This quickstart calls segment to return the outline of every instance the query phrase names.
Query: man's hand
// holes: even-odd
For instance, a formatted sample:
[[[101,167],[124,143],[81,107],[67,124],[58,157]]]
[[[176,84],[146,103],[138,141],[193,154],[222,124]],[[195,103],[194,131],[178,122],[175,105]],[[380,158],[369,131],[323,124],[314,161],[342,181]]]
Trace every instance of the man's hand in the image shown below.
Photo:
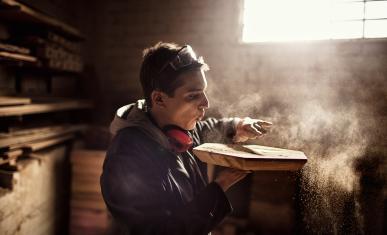
[[[248,117],[247,117],[240,120],[236,127],[236,133],[233,139],[234,142],[243,142],[248,140],[249,139],[254,139],[258,138],[267,133],[272,125],[272,123],[270,122],[257,119],[252,119]]]
[[[215,182],[222,188],[225,193],[232,185],[233,185],[242,179],[248,174],[252,172],[250,171],[246,171],[229,168],[226,168],[220,172],[214,181]]]

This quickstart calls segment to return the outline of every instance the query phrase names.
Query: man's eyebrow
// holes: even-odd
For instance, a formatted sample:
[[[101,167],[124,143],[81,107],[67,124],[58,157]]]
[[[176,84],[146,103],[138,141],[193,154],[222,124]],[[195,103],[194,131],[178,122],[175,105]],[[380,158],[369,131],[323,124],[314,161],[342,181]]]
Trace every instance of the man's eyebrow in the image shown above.
[[[201,92],[205,89],[199,88],[190,88],[192,89],[188,89],[187,92]]]

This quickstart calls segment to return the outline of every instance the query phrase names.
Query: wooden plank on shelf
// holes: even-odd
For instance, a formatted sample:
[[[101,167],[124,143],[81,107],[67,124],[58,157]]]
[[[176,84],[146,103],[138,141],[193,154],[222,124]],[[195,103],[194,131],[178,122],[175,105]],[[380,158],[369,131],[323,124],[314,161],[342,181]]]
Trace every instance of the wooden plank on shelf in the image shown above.
[[[40,131],[40,132],[36,130],[30,134],[25,134],[19,135],[16,133],[8,133],[0,135],[0,148],[5,148],[7,147],[11,149],[16,149],[28,146],[30,143],[32,148],[39,148],[43,146],[48,143],[41,144],[37,144],[36,142],[55,138],[58,138],[57,141],[59,141],[59,138],[67,134],[73,133],[87,129],[86,125],[67,125],[65,126],[59,126],[44,130]],[[33,145],[36,144],[36,146]]]
[[[22,155],[23,155],[23,150],[19,149],[15,149],[11,150],[1,154],[0,156],[3,158],[8,159],[13,159],[18,157]]]
[[[37,62],[37,58],[33,56],[21,54],[8,52],[4,51],[0,51],[0,58],[6,59],[9,60],[23,61],[28,62],[33,62],[31,63]]]
[[[31,103],[31,99],[27,97],[20,97],[4,96],[0,96],[0,106],[18,105],[30,104]]]
[[[6,159],[0,158],[0,166],[3,165],[10,163],[11,159]]]
[[[75,28],[53,17],[49,16],[30,7],[24,4],[14,0],[1,0],[2,5],[7,6],[1,10],[0,15],[2,18],[13,21],[27,23],[33,23],[41,25],[45,25],[51,28],[59,31],[75,39],[82,39],[84,38],[78,29]]]
[[[8,51],[9,52],[13,52],[21,54],[26,54],[26,55],[30,54],[30,49],[27,48],[14,45],[5,43],[1,43],[0,41],[0,50]]]
[[[19,149],[13,149],[15,150],[10,150],[7,152],[0,154],[0,165],[8,164],[10,165],[14,165],[16,164],[16,160],[23,155],[23,150]]]
[[[228,144],[230,145],[215,143],[206,143],[193,149],[196,156],[202,161],[211,164],[243,170],[300,170],[307,161],[307,158],[303,152],[299,151],[264,146],[256,145],[246,145]]]
[[[14,137],[23,135],[36,134],[43,133],[41,132],[53,131],[64,128],[64,125],[50,125],[52,126],[45,125],[47,126],[35,127],[31,128],[10,127],[8,133],[0,133],[0,138],[3,137]]]
[[[22,148],[26,148],[31,151],[35,151],[40,150],[45,148],[50,147],[57,144],[62,143],[70,139],[72,139],[75,137],[74,134],[68,134],[66,135],[53,137],[53,138],[42,140],[36,142],[28,143],[22,146]]]
[[[83,109],[92,108],[92,106],[91,102],[85,101],[63,101],[63,102],[41,103],[35,104],[31,104],[19,106],[9,107],[0,107],[0,117],[13,116],[17,116],[29,114],[45,113],[52,112],[67,110]]]

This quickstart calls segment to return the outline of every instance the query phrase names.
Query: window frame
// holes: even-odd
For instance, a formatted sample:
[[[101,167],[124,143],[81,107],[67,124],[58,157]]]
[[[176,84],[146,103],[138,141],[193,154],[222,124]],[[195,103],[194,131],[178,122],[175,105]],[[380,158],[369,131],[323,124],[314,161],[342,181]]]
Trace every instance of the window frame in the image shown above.
[[[245,16],[245,4],[246,0],[241,0],[239,9],[240,15],[239,20],[240,24],[240,28],[239,33],[240,31],[239,42],[241,44],[282,44],[299,43],[303,43],[308,42],[306,43],[321,42],[330,42],[335,41],[339,42],[348,41],[387,41],[387,35],[382,37],[366,37],[365,32],[365,28],[366,22],[384,20],[387,22],[387,12],[386,17],[371,19],[366,19],[366,2],[385,2],[387,5],[387,0],[347,0],[337,1],[337,3],[350,3],[359,2],[363,3],[363,14],[361,19],[353,19],[333,20],[336,22],[362,21],[362,36],[354,38],[337,38],[330,36],[332,38],[320,39],[304,39],[284,41],[244,41],[244,30],[245,24],[244,20]]]

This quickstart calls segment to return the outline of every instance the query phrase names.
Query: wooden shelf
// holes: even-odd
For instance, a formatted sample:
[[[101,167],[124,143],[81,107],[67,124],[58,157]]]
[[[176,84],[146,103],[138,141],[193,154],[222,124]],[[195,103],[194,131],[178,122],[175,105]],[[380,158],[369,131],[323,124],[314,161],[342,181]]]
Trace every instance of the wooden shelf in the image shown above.
[[[23,105],[14,106],[0,107],[0,117],[19,116],[30,114],[46,113],[50,112],[54,112],[66,110],[87,109],[93,107],[92,103],[88,101],[63,101],[61,102],[43,103],[39,103]]]
[[[21,3],[14,0],[1,0],[0,5],[0,18],[12,22],[16,22],[32,24],[41,26],[45,26],[59,33],[61,33],[75,40],[80,40],[84,39],[84,37],[79,30],[57,19],[47,15],[32,8],[26,5]]]

